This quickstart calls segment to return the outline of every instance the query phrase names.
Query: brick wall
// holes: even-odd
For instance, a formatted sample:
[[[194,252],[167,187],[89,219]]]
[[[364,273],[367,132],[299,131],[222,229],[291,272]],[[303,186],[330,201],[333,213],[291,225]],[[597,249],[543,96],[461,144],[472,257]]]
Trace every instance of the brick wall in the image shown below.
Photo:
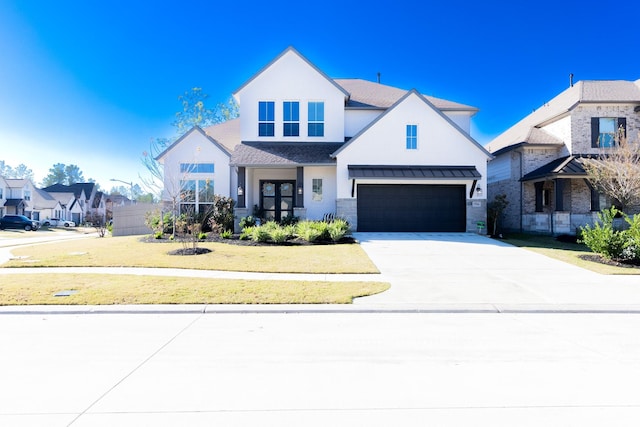
[[[583,104],[576,107],[572,113],[571,129],[572,137],[572,154],[598,154],[601,152],[600,148],[591,148],[591,117],[625,117],[627,122],[627,136],[632,140],[638,140],[638,133],[640,130],[640,115],[634,111],[634,105],[595,105]]]

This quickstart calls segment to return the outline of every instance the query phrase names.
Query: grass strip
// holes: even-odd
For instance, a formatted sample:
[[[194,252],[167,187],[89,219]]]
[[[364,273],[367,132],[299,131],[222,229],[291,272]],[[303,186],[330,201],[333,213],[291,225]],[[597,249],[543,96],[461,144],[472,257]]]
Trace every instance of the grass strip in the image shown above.
[[[389,288],[389,283],[371,282],[282,281],[259,280],[217,279],[137,276],[133,275],[63,274],[35,274],[23,275],[18,273],[0,276],[0,305],[91,305],[146,304],[351,304],[354,298],[383,292]],[[69,296],[55,297],[56,293],[69,290],[77,292]]]

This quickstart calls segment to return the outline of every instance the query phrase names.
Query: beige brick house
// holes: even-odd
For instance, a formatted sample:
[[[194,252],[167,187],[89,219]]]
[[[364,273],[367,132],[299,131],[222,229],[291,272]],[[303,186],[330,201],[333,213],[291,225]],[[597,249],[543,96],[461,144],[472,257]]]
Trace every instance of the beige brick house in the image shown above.
[[[582,164],[585,157],[604,153],[615,145],[614,134],[622,129],[631,140],[637,140],[640,129],[640,81],[605,80],[578,82],[527,116],[485,146],[496,157],[488,164],[488,203],[498,194],[506,194],[509,202],[502,225],[505,230],[559,234],[574,233],[578,227],[593,222],[598,211],[614,203],[591,186]]]

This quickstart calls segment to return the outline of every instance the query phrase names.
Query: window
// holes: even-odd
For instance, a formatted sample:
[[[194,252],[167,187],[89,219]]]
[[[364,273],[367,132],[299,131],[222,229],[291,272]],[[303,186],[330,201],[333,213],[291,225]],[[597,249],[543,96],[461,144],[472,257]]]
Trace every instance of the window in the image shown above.
[[[214,163],[180,163],[180,173],[214,173]]]
[[[283,121],[284,119],[283,134],[285,136],[299,136],[299,102],[291,102],[287,101],[283,103]]]
[[[3,199],[3,188],[0,187],[0,199]]]
[[[324,137],[324,102],[308,102],[308,136],[313,137]]]
[[[31,191],[27,190],[25,190],[24,193],[24,200],[29,201],[31,200]]]
[[[198,180],[198,203],[205,203],[214,201],[214,191],[213,180]]]
[[[417,148],[417,125],[406,125],[406,149],[409,150],[416,150]]]
[[[315,201],[322,201],[322,179],[312,179],[312,200]]]
[[[275,105],[273,101],[259,101],[259,136],[274,136],[274,105]]]
[[[183,202],[195,202],[196,188],[196,182],[197,181],[193,180],[180,181],[181,190],[180,193],[180,200]]]
[[[597,148],[609,148],[614,146],[619,138],[625,136],[626,128],[626,118],[596,117],[591,118],[592,147]]]

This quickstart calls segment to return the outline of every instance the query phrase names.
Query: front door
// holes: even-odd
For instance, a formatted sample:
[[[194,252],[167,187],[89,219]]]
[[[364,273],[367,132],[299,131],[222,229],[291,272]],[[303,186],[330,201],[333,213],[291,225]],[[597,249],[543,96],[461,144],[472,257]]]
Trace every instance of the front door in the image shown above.
[[[293,215],[295,181],[263,180],[260,183],[261,189],[260,206],[262,210],[264,219],[269,220],[281,221],[282,219]]]

